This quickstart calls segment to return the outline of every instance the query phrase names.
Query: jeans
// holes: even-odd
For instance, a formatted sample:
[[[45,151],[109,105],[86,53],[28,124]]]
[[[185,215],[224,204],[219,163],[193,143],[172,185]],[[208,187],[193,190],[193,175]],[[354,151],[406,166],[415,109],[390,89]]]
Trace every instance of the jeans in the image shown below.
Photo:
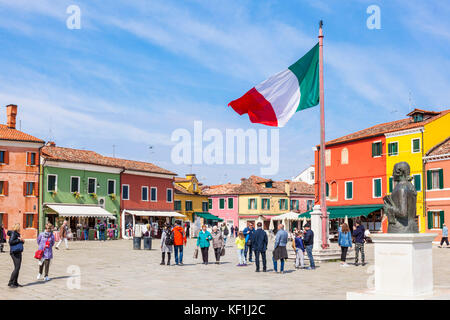
[[[61,238],[57,244],[56,243],[56,247],[60,248],[59,247],[59,246],[62,242],[64,240],[66,248],[67,250],[68,248],[68,239],[66,238]]]
[[[283,272],[284,270],[284,261],[285,263],[284,259],[280,259],[281,262],[280,267],[280,271]],[[277,272],[277,259],[276,261],[273,257],[273,263],[275,272]]]
[[[252,248],[251,244],[249,247],[247,244],[246,242],[245,246],[245,250],[244,254],[247,259],[247,253],[249,253],[249,257],[248,261],[251,262],[252,262]]]
[[[256,270],[258,271],[260,270],[259,255],[261,254],[262,261],[263,267],[263,269],[265,272],[267,264],[266,261],[266,251],[255,251],[255,258]]]
[[[442,237],[440,244],[440,246],[442,246],[444,242],[445,242],[448,247],[449,245],[448,237]]]
[[[301,249],[297,248],[296,251],[296,260],[295,265],[298,269],[299,265],[302,268],[304,268],[304,253]]]
[[[361,252],[361,260],[364,265],[365,261],[365,256],[364,247],[364,243],[355,243],[355,264],[358,264],[359,260],[359,252]]]
[[[183,245],[176,245],[174,246],[175,262],[177,264],[182,263],[183,257]]]
[[[315,269],[315,265],[312,253],[313,247],[313,245],[308,245],[306,246],[306,250],[310,263],[310,268]]]
[[[10,253],[14,265],[14,269],[11,275],[8,285],[17,285],[18,283],[18,278],[22,260],[22,252],[18,252],[16,253]]]
[[[89,236],[89,230],[84,230],[84,240],[88,240]]]
[[[348,251],[348,247],[341,247],[341,261],[344,262],[346,261],[347,251]]]
[[[208,264],[208,253],[209,247],[203,247],[205,248],[201,248],[202,257],[203,259],[203,263]]]
[[[99,240],[103,240],[106,241],[105,232],[106,231],[99,231]]]
[[[42,264],[39,267],[39,274],[42,274],[44,270],[44,266],[45,268],[45,277],[47,277],[49,272],[50,260],[51,259],[44,259]]]
[[[244,253],[244,249],[237,249],[237,252],[239,260],[239,265],[242,265],[246,263],[246,261]]]

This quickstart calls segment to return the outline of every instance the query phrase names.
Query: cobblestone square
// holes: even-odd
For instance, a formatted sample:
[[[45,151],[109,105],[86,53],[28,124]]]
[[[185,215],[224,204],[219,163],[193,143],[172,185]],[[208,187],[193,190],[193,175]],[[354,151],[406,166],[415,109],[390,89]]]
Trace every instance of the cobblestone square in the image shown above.
[[[190,239],[184,253],[184,266],[160,266],[161,254],[159,248],[159,240],[155,239],[152,244],[153,250],[132,250],[132,241],[128,240],[106,241],[70,242],[68,251],[62,245],[59,250],[54,250],[54,258],[50,267],[50,282],[36,281],[38,270],[38,262],[33,258],[36,246],[34,241],[26,241],[19,281],[25,287],[14,289],[7,288],[7,284],[12,268],[12,261],[8,252],[0,255],[1,272],[0,277],[4,289],[0,291],[0,299],[136,299],[255,299],[259,300],[274,299],[345,299],[347,291],[363,290],[371,280],[373,260],[373,244],[366,245],[366,254],[369,265],[356,267],[352,265],[346,268],[340,267],[338,262],[321,263],[315,271],[295,270],[292,258],[286,263],[286,274],[277,274],[273,272],[256,273],[254,264],[244,267],[237,267],[237,258],[233,239],[229,239],[222,265],[212,263],[207,266],[202,265],[200,254],[198,259],[193,259],[195,244],[194,239]],[[434,285],[438,287],[450,287],[450,280],[446,268],[450,263],[450,250],[433,246]],[[268,269],[272,271],[271,250],[269,246],[268,255]],[[209,261],[214,262],[212,249],[209,250]],[[70,274],[79,267],[80,275]]]

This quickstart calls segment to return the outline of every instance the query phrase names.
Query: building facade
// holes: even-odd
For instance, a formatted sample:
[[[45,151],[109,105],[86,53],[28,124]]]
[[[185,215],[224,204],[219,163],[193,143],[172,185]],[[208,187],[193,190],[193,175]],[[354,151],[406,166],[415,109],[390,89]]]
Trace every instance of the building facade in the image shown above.
[[[209,209],[208,195],[203,194],[201,186],[203,185],[197,179],[195,174],[187,174],[185,178],[175,178],[174,185],[174,196],[175,194],[174,210],[186,216],[186,220],[194,223],[196,213],[200,214],[204,212],[207,213]]]
[[[7,115],[7,125],[0,124],[0,221],[6,229],[11,230],[13,226],[18,222],[21,226],[21,236],[27,239],[32,239],[37,237],[38,228],[39,166],[39,160],[40,148],[44,145],[44,141],[16,129],[16,125],[17,105],[9,105],[6,107]]]
[[[292,181],[295,182],[305,182],[309,184],[314,185],[315,179],[315,169],[314,165],[311,165],[295,177],[292,178]]]
[[[238,195],[236,189],[239,185],[237,184],[232,184],[228,183],[228,184],[209,186],[203,188],[203,194],[208,195],[208,205],[209,213],[222,219],[227,225],[229,229],[232,226],[238,226],[239,222],[239,206]]]

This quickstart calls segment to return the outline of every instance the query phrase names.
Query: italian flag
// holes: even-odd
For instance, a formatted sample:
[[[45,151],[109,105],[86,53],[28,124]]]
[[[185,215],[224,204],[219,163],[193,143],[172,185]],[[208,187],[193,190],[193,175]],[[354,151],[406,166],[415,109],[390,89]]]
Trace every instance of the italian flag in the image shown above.
[[[270,126],[283,127],[294,114],[298,111],[315,106],[319,103],[319,43],[312,48],[312,49],[296,62],[286,69],[264,81],[250,90],[240,98],[229,103],[229,105],[240,115],[248,113],[251,123],[259,123]]]

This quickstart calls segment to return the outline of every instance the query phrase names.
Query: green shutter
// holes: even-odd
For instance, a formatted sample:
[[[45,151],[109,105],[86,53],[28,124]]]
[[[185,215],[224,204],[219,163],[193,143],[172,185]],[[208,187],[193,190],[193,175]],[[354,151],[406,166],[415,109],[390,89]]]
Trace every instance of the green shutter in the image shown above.
[[[233,202],[233,198],[228,198],[228,209],[233,209],[233,204],[234,206]]]
[[[420,150],[420,140],[418,139],[414,139],[413,142],[413,152],[419,152]]]
[[[329,185],[330,184],[326,183],[326,197],[329,197]]]
[[[432,172],[431,170],[427,170],[427,190],[431,190],[432,188]]]
[[[374,190],[375,192],[375,197],[381,197],[382,190],[381,189],[381,180],[377,179],[373,181],[375,182]]]
[[[394,154],[398,154],[398,143],[394,143],[394,149],[393,147],[394,151]]]
[[[372,157],[376,156],[376,144],[374,143],[372,143]]]
[[[264,199],[261,199],[261,209],[264,209]]]
[[[392,193],[393,187],[393,178],[391,177],[389,177],[389,193]]]
[[[388,146],[388,154],[389,156],[392,155],[392,143],[389,143]]]
[[[251,200],[249,197],[248,202],[248,209],[251,209]]]
[[[420,191],[421,189],[421,176],[419,175],[414,175],[414,183],[416,191]]]
[[[346,183],[347,191],[347,199],[351,199],[353,198],[352,189],[353,184],[352,182],[348,182]]]
[[[428,218],[428,228],[429,230],[433,229],[433,213],[430,211],[429,210],[427,214]]]
[[[288,199],[286,199],[285,202],[285,210],[288,210]]]
[[[212,199],[208,199],[208,205],[209,209],[212,209]]]
[[[257,209],[257,199],[255,197],[255,209]]]
[[[444,211],[440,211],[440,226],[441,230],[443,228],[444,220]]]
[[[267,202],[268,207],[267,207],[270,211],[270,199],[268,199]]]
[[[279,204],[279,209],[281,210],[282,209],[281,200],[281,199],[278,200]]]
[[[443,177],[443,169],[440,169],[438,170],[439,174],[439,189],[443,189],[444,188]]]

